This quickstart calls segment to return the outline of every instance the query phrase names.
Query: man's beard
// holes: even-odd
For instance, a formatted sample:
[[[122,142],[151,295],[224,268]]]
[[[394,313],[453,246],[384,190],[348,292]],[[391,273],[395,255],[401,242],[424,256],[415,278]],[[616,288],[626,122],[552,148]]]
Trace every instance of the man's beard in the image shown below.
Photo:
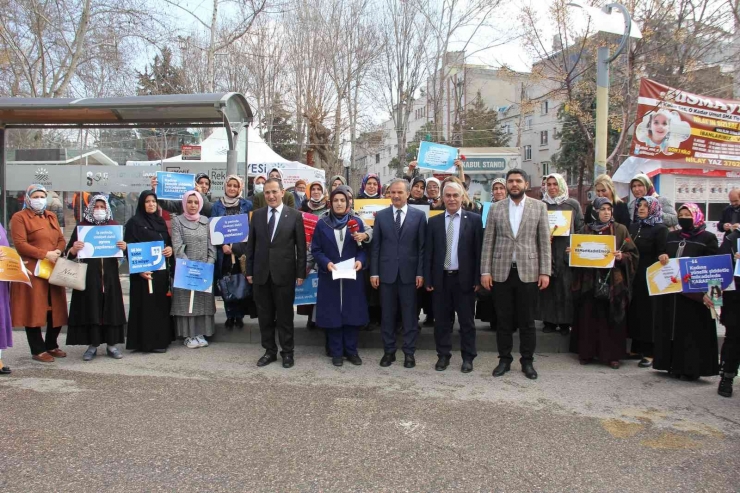
[[[515,193],[511,191],[509,191],[509,196],[514,199],[518,199],[522,197],[523,196],[525,192],[522,190],[521,190],[517,193]]]

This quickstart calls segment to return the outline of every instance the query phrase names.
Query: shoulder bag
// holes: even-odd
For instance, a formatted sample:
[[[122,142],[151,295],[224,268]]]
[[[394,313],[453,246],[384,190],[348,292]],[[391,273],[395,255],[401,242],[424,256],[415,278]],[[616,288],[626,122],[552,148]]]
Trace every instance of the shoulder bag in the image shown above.
[[[56,262],[53,270],[49,278],[49,284],[74,289],[80,291],[84,291],[86,286],[86,278],[87,264],[77,261],[71,261],[64,257],[59,257]]]

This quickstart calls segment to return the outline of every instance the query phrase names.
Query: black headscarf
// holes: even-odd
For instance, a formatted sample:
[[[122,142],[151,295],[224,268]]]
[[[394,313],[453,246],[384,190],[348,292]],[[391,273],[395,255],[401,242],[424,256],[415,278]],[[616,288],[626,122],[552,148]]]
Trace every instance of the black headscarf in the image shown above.
[[[155,200],[158,198],[152,190],[146,190],[140,194],[135,215],[126,223],[127,234],[132,239],[137,242],[157,241],[169,237],[167,226],[165,221],[157,211],[153,213],[147,213],[145,207],[145,201],[150,196],[154,196]]]
[[[351,206],[350,202],[352,197],[352,192],[351,188],[345,185],[340,185],[330,194],[329,201],[330,206],[329,213],[326,220],[327,224],[334,229],[342,229],[347,226],[347,224],[351,216]],[[333,199],[336,194],[341,194],[345,197],[347,204],[345,213],[340,216],[335,214],[333,207]]]
[[[594,231],[598,232],[602,231],[608,227],[614,222],[613,211],[610,218],[607,222],[603,222],[600,218],[599,211],[602,206],[607,204],[613,208],[612,202],[607,197],[598,197],[593,201],[591,213],[591,218],[592,222],[589,223],[589,228]]]

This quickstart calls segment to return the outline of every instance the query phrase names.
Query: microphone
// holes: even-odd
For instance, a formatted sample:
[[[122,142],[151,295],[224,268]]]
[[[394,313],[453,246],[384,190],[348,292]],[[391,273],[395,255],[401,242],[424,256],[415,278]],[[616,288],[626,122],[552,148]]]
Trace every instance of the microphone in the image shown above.
[[[358,222],[354,219],[351,219],[348,223],[348,224],[347,228],[350,234],[353,234],[359,232],[360,230]],[[362,241],[357,241],[357,246],[361,246]]]

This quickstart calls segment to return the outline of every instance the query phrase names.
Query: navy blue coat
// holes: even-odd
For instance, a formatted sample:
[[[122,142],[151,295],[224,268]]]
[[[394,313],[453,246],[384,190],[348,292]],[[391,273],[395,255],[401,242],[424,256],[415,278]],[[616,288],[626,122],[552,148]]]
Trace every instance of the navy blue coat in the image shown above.
[[[312,240],[311,249],[318,271],[318,281],[317,303],[315,312],[317,325],[322,328],[335,328],[343,326],[363,326],[369,323],[368,310],[364,287],[364,277],[359,272],[356,280],[333,280],[332,276],[327,267],[329,263],[337,263],[354,257],[356,261],[360,261],[365,269],[367,262],[367,255],[363,246],[358,247],[357,242],[345,231],[344,245],[340,256],[335,235],[335,231],[328,223],[328,216],[318,221]],[[358,223],[360,232],[364,232],[364,227],[360,217],[352,216]]]
[[[393,283],[400,279],[402,284],[412,284],[416,282],[416,277],[424,277],[423,267],[426,229],[426,216],[424,212],[409,206],[399,236],[395,229],[394,206],[389,206],[376,214],[373,230],[373,239],[371,245],[371,253],[370,270],[371,276],[379,276],[381,283]]]
[[[222,276],[222,267],[224,254],[221,245],[216,246],[217,255],[216,264],[214,272],[214,278],[217,282]],[[222,202],[219,200],[212,204],[210,217],[222,217],[226,215],[226,208]],[[240,214],[249,214],[253,207],[252,201],[240,197],[239,203],[240,207]],[[232,246],[232,250],[237,258],[246,253],[246,243]]]
[[[474,287],[480,284],[480,265],[483,234],[483,228],[481,215],[460,209],[461,217],[458,245],[458,271],[460,288],[465,292],[473,291]],[[447,247],[445,220],[445,213],[430,218],[427,228],[427,232],[425,248],[425,285],[436,290],[443,290],[444,263]]]

